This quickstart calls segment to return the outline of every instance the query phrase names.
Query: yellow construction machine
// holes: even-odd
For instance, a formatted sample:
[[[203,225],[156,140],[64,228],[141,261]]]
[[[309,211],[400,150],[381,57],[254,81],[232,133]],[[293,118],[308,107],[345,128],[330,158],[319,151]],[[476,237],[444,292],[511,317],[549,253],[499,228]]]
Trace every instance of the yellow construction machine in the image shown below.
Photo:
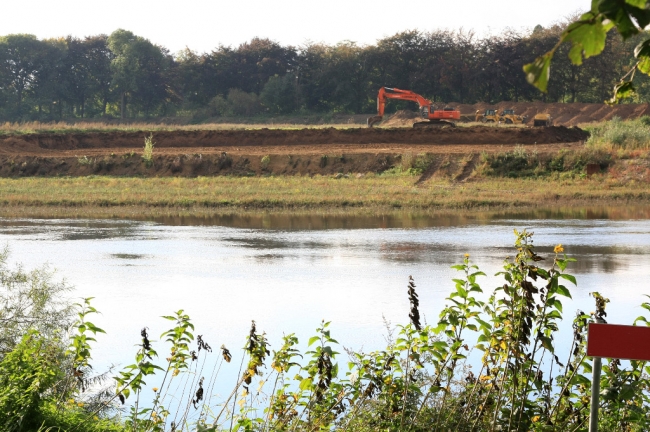
[[[552,118],[550,114],[546,113],[537,113],[533,119],[533,126],[538,127],[551,126],[552,124]]]
[[[514,109],[504,109],[502,113],[499,114],[500,121],[506,124],[525,124],[528,118],[525,116],[516,115]]]
[[[498,111],[494,109],[486,109],[482,115],[478,109],[476,112],[475,121],[485,123],[499,123],[499,118]]]

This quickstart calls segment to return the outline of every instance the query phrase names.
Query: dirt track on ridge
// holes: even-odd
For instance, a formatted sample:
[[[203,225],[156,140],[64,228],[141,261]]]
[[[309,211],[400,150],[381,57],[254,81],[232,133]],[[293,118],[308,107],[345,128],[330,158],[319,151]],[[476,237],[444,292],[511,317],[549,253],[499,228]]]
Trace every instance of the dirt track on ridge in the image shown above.
[[[156,154],[182,154],[191,149],[201,148],[205,152],[218,152],[236,149],[247,152],[255,149],[278,154],[300,153],[305,154],[324,154],[336,151],[351,152],[399,149],[415,147],[419,149],[462,145],[465,151],[478,151],[486,146],[571,143],[585,140],[588,135],[580,129],[560,127],[538,128],[459,127],[438,129],[333,129],[267,130],[178,131],[154,133]],[[119,150],[136,149],[140,152],[147,132],[109,132],[104,133],[46,134],[17,135],[0,138],[0,155],[16,155],[61,156],[87,154],[109,154]]]

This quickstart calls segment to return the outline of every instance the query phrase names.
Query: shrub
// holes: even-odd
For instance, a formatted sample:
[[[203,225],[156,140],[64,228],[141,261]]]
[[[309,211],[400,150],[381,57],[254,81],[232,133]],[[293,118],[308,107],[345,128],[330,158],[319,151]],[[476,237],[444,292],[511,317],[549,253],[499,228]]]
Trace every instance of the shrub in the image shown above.
[[[153,162],[153,151],[155,143],[153,139],[153,135],[151,134],[145,138],[144,148],[142,158],[145,163],[147,167],[151,166]]]
[[[271,160],[269,155],[266,155],[262,157],[260,162],[261,166],[263,169],[267,169],[269,165]]]
[[[615,117],[611,120],[595,126],[591,126],[586,128],[591,134],[587,141],[587,145],[593,148],[600,148],[598,147],[632,150],[631,149],[650,149],[650,118],[645,116],[638,119],[622,121],[619,117]]]
[[[270,77],[260,94],[260,100],[269,111],[274,114],[289,114],[296,111],[299,107],[299,93],[295,77],[289,73],[283,76],[277,75]]]
[[[261,112],[262,108],[259,98],[255,93],[248,93],[238,89],[231,89],[228,93],[227,100],[234,115],[252,116]]]

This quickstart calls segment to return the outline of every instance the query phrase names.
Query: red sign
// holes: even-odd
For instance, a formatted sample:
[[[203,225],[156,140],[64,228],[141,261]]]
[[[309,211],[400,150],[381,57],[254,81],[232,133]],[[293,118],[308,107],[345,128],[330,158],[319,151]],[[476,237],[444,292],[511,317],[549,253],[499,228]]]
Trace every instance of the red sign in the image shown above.
[[[650,327],[633,326],[596,323],[590,323],[588,328],[587,345],[587,355],[593,357],[616,358],[621,359],[650,361]]]

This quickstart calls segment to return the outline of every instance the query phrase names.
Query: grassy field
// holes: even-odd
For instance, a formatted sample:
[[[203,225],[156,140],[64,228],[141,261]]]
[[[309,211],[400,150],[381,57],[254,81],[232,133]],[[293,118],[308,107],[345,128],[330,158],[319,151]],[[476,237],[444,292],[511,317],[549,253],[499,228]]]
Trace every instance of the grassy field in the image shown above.
[[[0,216],[73,216],[114,217],[134,215],[204,214],[227,211],[256,211],[265,210],[375,212],[398,210],[427,211],[438,210],[551,208],[555,206],[615,205],[626,204],[650,205],[650,192],[646,184],[630,182],[622,184],[597,176],[590,178],[547,178],[543,180],[527,179],[487,178],[461,183],[433,179],[420,186],[414,184],[418,177],[406,175],[368,175],[360,178],[354,177],[337,179],[329,177],[271,177],[127,178],[101,177],[0,179]]]

